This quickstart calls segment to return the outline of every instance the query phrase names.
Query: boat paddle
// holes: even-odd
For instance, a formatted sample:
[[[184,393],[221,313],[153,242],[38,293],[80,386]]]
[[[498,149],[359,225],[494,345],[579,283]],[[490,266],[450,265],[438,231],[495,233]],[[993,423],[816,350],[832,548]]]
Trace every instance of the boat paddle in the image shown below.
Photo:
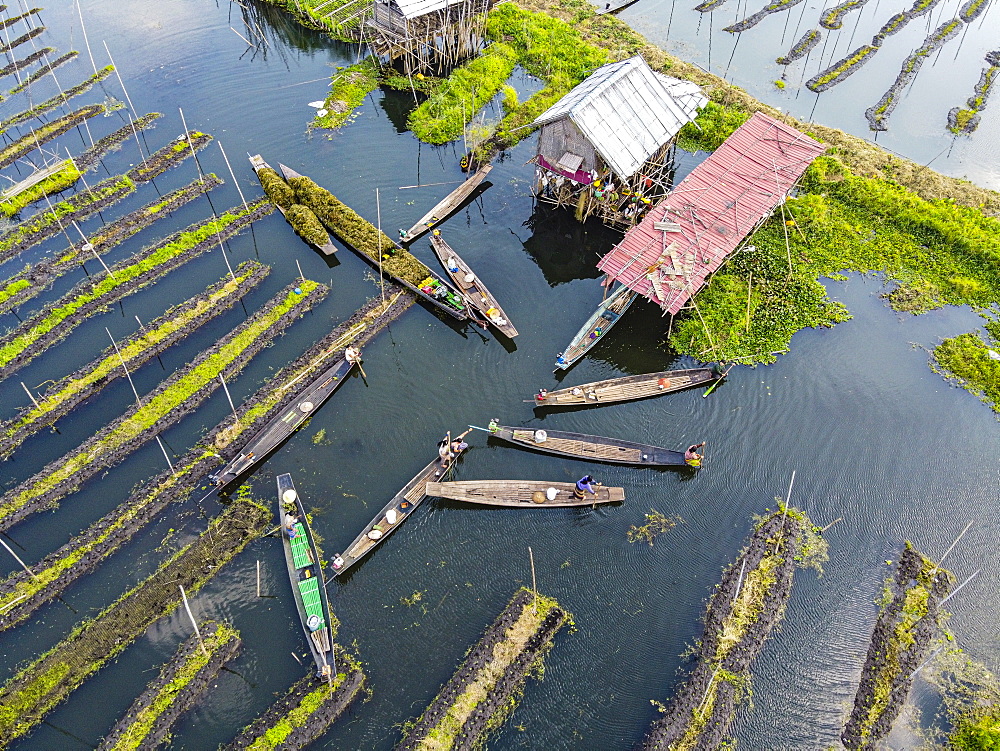
[[[705,398],[714,391],[717,386],[721,383],[728,374],[731,369],[736,365],[734,363],[728,367],[719,377],[702,395],[703,398]]]

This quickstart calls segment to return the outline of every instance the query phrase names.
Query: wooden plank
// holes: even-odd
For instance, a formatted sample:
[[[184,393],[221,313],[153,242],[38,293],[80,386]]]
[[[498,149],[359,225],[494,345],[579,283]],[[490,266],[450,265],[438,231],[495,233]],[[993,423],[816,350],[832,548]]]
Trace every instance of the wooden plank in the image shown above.
[[[492,169],[492,164],[486,164],[438,203],[405,233],[401,235],[400,242],[406,244],[419,237],[451,215],[480,184]]]

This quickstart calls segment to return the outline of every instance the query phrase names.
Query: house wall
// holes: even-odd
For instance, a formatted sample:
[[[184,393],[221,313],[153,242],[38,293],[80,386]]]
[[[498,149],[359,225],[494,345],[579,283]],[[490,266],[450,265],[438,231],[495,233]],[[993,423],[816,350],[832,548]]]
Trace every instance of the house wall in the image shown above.
[[[374,22],[376,26],[393,32],[403,36],[407,36],[407,24],[406,20],[401,13],[395,3],[374,2]]]
[[[551,165],[555,165],[565,152],[570,152],[584,158],[580,170],[589,172],[597,169],[600,163],[600,158],[591,144],[569,118],[563,118],[554,122],[542,126],[539,134],[538,153]]]

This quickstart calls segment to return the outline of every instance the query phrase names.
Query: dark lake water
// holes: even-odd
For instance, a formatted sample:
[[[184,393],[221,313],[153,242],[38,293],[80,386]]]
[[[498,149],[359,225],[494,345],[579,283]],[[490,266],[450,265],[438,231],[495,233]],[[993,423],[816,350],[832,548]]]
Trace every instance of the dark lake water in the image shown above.
[[[532,138],[497,162],[487,192],[443,227],[443,233],[494,290],[521,333],[512,349],[473,329],[458,331],[417,305],[365,348],[367,383],[353,378],[252,480],[255,496],[271,504],[275,474],[291,471],[330,553],[348,543],[378,509],[429,460],[441,435],[490,420],[625,437],[673,448],[706,439],[708,463],[697,475],[576,462],[494,445],[475,432],[457,477],[573,480],[587,472],[628,490],[625,504],[590,510],[488,510],[430,501],[348,578],[330,586],[342,635],[364,662],[373,696],[335,724],[318,748],[389,749],[399,737],[399,724],[419,714],[518,586],[530,582],[527,547],[534,551],[539,587],[574,613],[576,629],[558,636],[542,682],[533,682],[491,748],[627,749],[642,737],[655,712],[650,700],[668,700],[720,570],[735,557],[753,522],[796,477],[791,499],[821,525],[843,517],[828,533],[831,558],[821,579],[812,570],[798,574],[784,623],[753,668],[753,706],[742,707],[733,730],[743,748],[825,748],[833,746],[853,697],[884,577],[906,539],[938,557],[970,520],[975,524],[946,562],[961,578],[982,571],[953,603],[951,627],[969,653],[996,668],[998,433],[990,409],[930,371],[927,347],[982,323],[969,309],[947,308],[918,317],[896,315],[884,305],[880,278],[856,275],[826,287],[855,317],[831,330],[801,332],[773,367],[739,368],[706,400],[696,391],[614,407],[536,417],[524,398],[553,381],[551,362],[601,298],[594,263],[619,236],[534,207],[530,191]],[[300,29],[276,11],[263,10],[267,49],[247,52],[239,7],[207,0],[143,0],[126,4],[83,0],[83,12],[97,65],[106,63],[106,40],[138,110],[165,113],[146,139],[153,150],[183,131],[179,114],[223,143],[247,198],[262,194],[244,156],[248,151],[307,173],[373,222],[380,189],[382,226],[391,234],[417,220],[449,187],[399,190],[399,186],[459,180],[459,148],[423,146],[404,130],[409,96],[375,91],[348,125],[331,137],[306,133],[310,101],[323,98],[332,69],[355,62],[358,50]],[[303,673],[289,653],[305,651],[277,539],[257,540],[192,600],[198,616],[229,619],[241,632],[245,648],[205,699],[177,725],[174,748],[207,750],[229,740]],[[328,265],[275,214],[231,243],[235,260],[259,257],[273,273],[245,302],[251,312],[302,271],[332,287],[330,295],[229,384],[239,400],[379,291],[369,267],[346,248]],[[197,533],[219,505],[180,504],[64,595],[65,601],[41,609],[28,624],[0,635],[0,679],[57,641],[81,618],[101,610]],[[190,631],[185,615],[177,614],[160,622],[62,704],[18,749],[87,749],[104,735]],[[106,325],[117,338],[225,275],[225,265],[217,250],[191,262],[109,313],[91,318],[63,343],[0,385],[4,420],[25,402],[20,380],[33,387],[90,361],[107,343]],[[970,93],[996,14],[991,8],[952,66],[953,46],[921,77],[895,115],[885,144],[926,162],[952,142],[942,128],[945,111]],[[164,459],[154,441],[62,503],[10,531],[30,564],[122,502],[133,485],[160,470]],[[566,384],[695,364],[666,349],[664,321],[651,306],[637,304],[609,337],[564,378]],[[721,7],[714,22],[678,6],[667,38],[670,3],[643,0],[623,17],[652,39],[721,73],[731,53],[718,29],[736,18],[736,4]],[[5,489],[71,449],[131,404],[129,385],[119,381],[60,424],[61,434],[41,433],[0,467]],[[729,67],[732,79],[769,101],[807,116],[816,96],[791,87],[777,94],[762,60],[783,53],[794,40],[791,27],[780,44],[782,19],[774,16],[746,35]],[[912,40],[902,34],[867,69],[819,100],[814,119],[863,134],[861,111],[880,96]],[[974,139],[961,139],[934,167],[996,185],[1000,164],[990,148],[998,121],[993,106]],[[82,55],[57,73],[64,89],[86,77],[91,67],[75,9],[65,1],[43,11],[45,44]],[[141,394],[239,323],[246,314],[237,306],[154,361],[134,374]],[[222,391],[163,436],[169,451],[180,456],[230,409]],[[114,261],[212,212],[202,198],[111,252]],[[190,161],[103,214],[109,221],[197,177]],[[650,546],[628,543],[626,530],[652,508],[685,520]],[[216,143],[199,160],[228,183],[211,196],[217,210],[240,202]],[[56,237],[0,268],[2,278],[64,246]],[[140,160],[132,141],[104,161],[112,175]],[[114,78],[76,103],[123,96]],[[81,274],[66,276],[21,315],[66,291]],[[90,123],[95,139],[122,125],[117,114]],[[80,151],[83,136],[72,130],[48,149]],[[0,118],[30,106],[24,93],[0,103]],[[30,88],[33,103],[57,92],[51,78]],[[412,250],[433,266],[429,243],[421,239]],[[255,566],[260,560],[265,598],[255,598]],[[892,745],[913,746],[901,720]],[[330,442],[316,446],[311,439],[322,428]],[[892,13],[884,0],[876,18]]]

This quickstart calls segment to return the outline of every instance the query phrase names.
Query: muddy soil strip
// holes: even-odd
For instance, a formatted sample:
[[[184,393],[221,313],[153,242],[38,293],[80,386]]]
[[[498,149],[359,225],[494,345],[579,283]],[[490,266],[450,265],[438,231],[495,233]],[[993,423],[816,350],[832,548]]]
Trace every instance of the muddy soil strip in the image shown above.
[[[0,169],[7,166],[38,148],[43,144],[52,140],[88,119],[105,112],[105,107],[100,104],[92,104],[82,108],[39,127],[0,150]],[[7,124],[0,124],[0,133],[4,132]]]
[[[0,313],[8,312],[40,294],[58,277],[93,259],[93,253],[102,254],[156,222],[160,218],[223,183],[214,175],[209,173],[204,181],[195,181],[157,200],[102,228],[88,238],[93,249],[84,250],[82,243],[71,246],[55,257],[26,267],[20,272],[0,283]],[[74,204],[63,219],[64,227],[70,214],[94,213],[132,192],[132,181],[123,177],[107,183],[104,187],[95,186],[93,190],[95,201],[84,205]],[[45,227],[58,232],[56,221],[50,221]],[[5,256],[0,248],[0,260]],[[60,212],[60,204],[55,209]]]
[[[486,734],[500,726],[510,716],[520,697],[525,680],[531,671],[539,666],[557,631],[572,618],[552,599],[533,595],[530,590],[522,587],[487,630],[421,717],[408,728],[396,749],[470,749],[484,745]]]
[[[32,29],[20,37],[16,38],[9,44],[0,45],[0,55],[6,54],[11,52],[22,44],[38,36],[45,31],[47,27],[43,26],[39,26]]]
[[[114,510],[32,567],[33,577],[21,570],[0,583],[0,631],[15,626],[78,579],[95,568],[123,545],[150,520],[156,518],[171,502],[185,498],[200,485],[208,472],[235,457],[249,438],[261,427],[296,400],[302,388],[349,345],[362,346],[411,305],[415,301],[410,293],[389,285],[385,309],[376,297],[290,364],[284,367],[237,409],[237,418],[228,416],[207,434],[201,443],[174,463],[174,472],[165,470],[145,483]]]
[[[165,665],[156,679],[152,681],[98,746],[99,751],[136,751],[140,749],[154,749],[170,741],[170,730],[177,719],[207,691],[224,664],[234,658],[242,645],[238,632],[226,625],[210,621],[200,625],[202,641],[195,634],[183,642],[170,662]]]
[[[220,385],[220,376],[230,381],[281,332],[323,298],[329,290],[326,286],[309,280],[290,284],[267,302],[264,307],[211,347],[201,353],[188,365],[176,371],[125,413],[70,452],[56,460],[0,498],[0,530],[5,530],[32,514],[45,508],[54,508],[59,500],[76,490],[88,479],[121,461],[135,450],[200,406]]]
[[[868,0],[848,0],[823,13],[821,17],[820,26],[830,30],[839,30],[843,25],[843,18],[852,11],[860,9],[870,1]]]
[[[55,383],[38,398],[38,408],[32,402],[10,420],[0,424],[0,458],[7,458],[24,440],[63,417],[116,379],[124,376],[122,361],[132,372],[217,316],[229,309],[267,276],[269,269],[255,261],[247,261],[237,269],[235,280],[227,276],[201,293],[172,308],[128,337],[117,342],[117,348],[110,346],[96,359]]]
[[[131,123],[96,141],[93,146],[74,158],[76,165],[84,172],[96,169],[101,159],[113,150],[118,149],[125,141],[134,138],[134,134],[152,127],[157,119],[161,117],[161,113],[152,112],[136,119]],[[131,171],[126,174],[137,184],[145,181],[136,178]],[[177,157],[176,162],[180,162],[183,158]]]
[[[201,150],[213,140],[213,136],[197,131],[189,131],[176,139],[147,158],[144,163],[139,163],[126,174],[137,183],[150,181],[192,154],[192,146],[195,151]]]
[[[718,749],[726,743],[727,734],[738,704],[748,693],[751,664],[782,617],[791,591],[795,569],[802,566],[818,567],[827,557],[827,545],[809,519],[798,509],[781,507],[760,521],[738,559],[726,569],[707,607],[704,636],[696,647],[694,665],[686,680],[677,690],[664,715],[654,722],[642,745],[641,749]]]
[[[94,618],[81,623],[60,643],[18,672],[0,688],[0,749],[25,735],[85,680],[118,655],[153,623],[172,612],[180,603],[179,586],[183,586],[189,596],[206,583],[251,541],[267,531],[273,519],[273,511],[253,502],[241,499],[233,502],[209,526],[207,531],[160,566],[156,572]]]
[[[939,603],[947,596],[954,582],[952,574],[921,554],[907,541],[894,574],[887,583],[881,610],[875,624],[853,709],[840,738],[847,749],[874,749],[882,746],[880,741],[887,736],[907,699],[915,672],[924,660],[931,643],[942,631],[947,614],[939,608]]]
[[[174,269],[205,252],[217,248],[220,235],[223,240],[236,234],[239,230],[271,212],[274,208],[269,202],[259,201],[250,205],[250,213],[240,207],[188,228],[112,266],[109,273],[102,271],[82,281],[60,299],[48,304],[17,327],[0,337],[0,378],[5,378],[48,348],[67,336],[77,326],[95,313],[106,310],[114,303],[154,282]]]
[[[780,65],[787,65],[808,54],[818,44],[822,37],[822,33],[816,29],[812,29],[805,32],[801,38],[796,42],[785,56],[776,58],[776,62]]]
[[[968,99],[966,103],[967,109],[956,107],[950,110],[947,117],[949,131],[970,135],[977,129],[980,122],[979,112],[985,109],[992,88],[1000,74],[1000,50],[988,53],[985,57],[988,67],[984,68],[974,89],[974,95]]]
[[[0,79],[20,71],[42,58],[46,55],[55,52],[55,48],[46,47],[32,53],[26,57],[12,62],[0,69]]]
[[[36,15],[41,12],[42,8],[36,7],[19,15],[7,18],[0,21],[0,30],[7,28],[21,21],[26,20],[29,16]],[[25,24],[29,26],[31,24]]]
[[[337,650],[338,673],[332,687],[310,675],[300,680],[263,715],[246,728],[229,744],[223,747],[223,751],[271,751],[275,749],[301,749],[316,740],[347,708],[362,688],[366,678],[358,661],[349,654]]]
[[[740,21],[724,28],[724,31],[732,33],[738,33],[749,29],[755,26],[762,20],[769,15],[788,10],[803,1],[801,0],[775,0],[762,9]]]
[[[10,127],[26,121],[34,117],[38,117],[59,107],[68,104],[68,100],[91,89],[96,84],[110,76],[114,71],[114,66],[108,65],[78,84],[25,111],[18,114],[0,124],[0,133],[4,132]]]
[[[71,61],[77,57],[79,53],[74,50],[60,56],[54,60],[44,65],[31,73],[9,91],[8,95],[14,95],[27,89],[30,85],[39,80],[67,62]],[[44,54],[52,53],[56,50],[50,48],[45,48]],[[39,59],[34,56],[40,53],[33,53],[29,58]]]

